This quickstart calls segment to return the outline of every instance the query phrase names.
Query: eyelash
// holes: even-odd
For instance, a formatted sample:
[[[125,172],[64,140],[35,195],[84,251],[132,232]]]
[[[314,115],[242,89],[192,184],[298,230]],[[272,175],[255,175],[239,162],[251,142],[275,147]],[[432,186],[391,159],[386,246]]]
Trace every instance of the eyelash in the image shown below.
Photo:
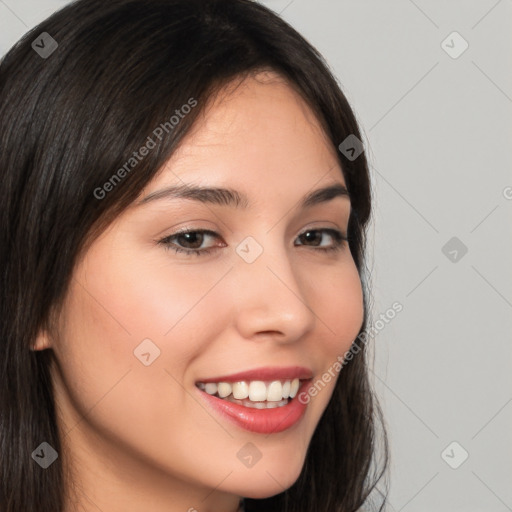
[[[216,247],[205,249],[184,249],[172,244],[171,241],[177,237],[188,234],[197,233],[209,235],[219,238],[219,235],[215,232],[210,230],[194,229],[183,229],[158,241],[158,243],[164,245],[165,250],[172,250],[178,253],[184,253],[190,256],[190,255],[194,254],[198,256],[210,254]],[[349,242],[349,238],[337,230],[329,228],[319,228],[317,229],[311,229],[301,232],[299,236],[305,235],[306,233],[317,232],[327,233],[333,237],[335,241],[333,246],[327,247],[317,247],[313,246],[314,249],[327,253],[340,251],[344,247],[345,242]]]

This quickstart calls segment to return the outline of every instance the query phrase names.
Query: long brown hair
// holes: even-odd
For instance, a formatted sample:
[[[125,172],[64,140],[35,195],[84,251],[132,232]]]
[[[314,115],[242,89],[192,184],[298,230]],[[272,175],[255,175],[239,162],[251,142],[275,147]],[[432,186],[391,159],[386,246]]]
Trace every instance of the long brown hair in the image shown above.
[[[319,53],[288,24],[264,6],[249,0],[79,0],[58,11],[29,32],[0,61],[0,371],[0,511],[5,512],[62,512],[66,490],[62,457],[43,471],[30,455],[44,440],[61,454],[50,370],[52,350],[29,351],[40,329],[51,328],[53,314],[61,307],[77,259],[101,231],[134,200],[169,158],[202,111],[207,101],[233,79],[241,79],[261,69],[273,69],[286,78],[315,112],[335,148],[351,134],[361,139],[355,116],[337,82]],[[380,471],[376,459],[377,421],[383,417],[369,382],[366,346],[342,369],[331,399],[312,438],[302,472],[292,487],[268,499],[245,499],[247,511],[284,512],[352,512],[360,508],[385,472],[389,458],[385,430],[381,430],[385,457]],[[365,330],[369,319],[369,297],[364,256],[366,229],[371,213],[371,189],[367,161],[364,152],[355,160],[338,153],[352,206],[348,232],[350,249],[363,283],[365,316],[361,331]],[[193,97],[198,103],[173,129],[163,132],[156,148],[105,196],[99,199],[97,190],[111,178],[147,140],[155,128],[179,109]],[[46,48],[46,56],[31,45],[44,36],[39,48]]]

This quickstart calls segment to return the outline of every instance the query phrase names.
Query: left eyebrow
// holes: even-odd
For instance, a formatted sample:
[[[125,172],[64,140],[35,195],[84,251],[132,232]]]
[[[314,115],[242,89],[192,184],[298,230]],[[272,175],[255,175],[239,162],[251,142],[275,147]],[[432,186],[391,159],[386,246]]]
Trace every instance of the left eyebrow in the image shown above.
[[[188,184],[181,184],[183,185],[171,186],[151,193],[139,201],[136,205],[142,205],[152,201],[164,199],[189,199],[201,202],[238,208],[247,209],[249,205],[248,197],[245,194],[231,188],[205,187]],[[321,203],[326,202],[338,197],[350,198],[347,188],[342,183],[335,183],[335,184],[314,190],[306,195],[301,201],[299,208],[305,209]]]

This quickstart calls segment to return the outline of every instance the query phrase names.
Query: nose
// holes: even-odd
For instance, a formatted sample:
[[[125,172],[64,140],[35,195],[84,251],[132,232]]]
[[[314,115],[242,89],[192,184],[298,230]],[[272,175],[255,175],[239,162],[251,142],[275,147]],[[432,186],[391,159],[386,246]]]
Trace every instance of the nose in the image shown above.
[[[307,269],[303,266],[302,268],[294,267],[286,248],[277,244],[271,250],[269,242],[258,257],[251,263],[236,255],[232,278],[236,285],[232,297],[235,314],[235,325],[240,335],[246,339],[266,338],[271,337],[280,343],[288,343],[298,340],[313,329],[318,318],[308,303],[308,286],[311,286],[311,278],[306,282]]]

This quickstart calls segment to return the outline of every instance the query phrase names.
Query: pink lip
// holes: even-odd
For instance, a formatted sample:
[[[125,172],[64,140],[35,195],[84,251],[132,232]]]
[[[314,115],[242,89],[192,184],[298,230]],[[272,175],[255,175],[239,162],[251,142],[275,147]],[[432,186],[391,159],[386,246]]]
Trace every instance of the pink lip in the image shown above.
[[[287,367],[264,367],[229,375],[200,379],[196,382],[208,383],[215,382],[229,382],[250,381],[259,380],[263,381],[280,380],[291,380],[297,378],[303,380],[307,380],[312,378],[313,374],[311,370],[305,367],[295,366],[289,366]]]
[[[310,388],[313,384],[312,380],[307,380],[301,384],[296,396],[285,406],[268,409],[262,409],[250,408],[227,401],[209,394],[199,389],[197,391],[205,402],[223,417],[240,427],[248,431],[264,434],[278,433],[287,430],[299,422],[303,416],[307,407],[307,403],[300,402],[297,398],[301,393],[308,393]]]

